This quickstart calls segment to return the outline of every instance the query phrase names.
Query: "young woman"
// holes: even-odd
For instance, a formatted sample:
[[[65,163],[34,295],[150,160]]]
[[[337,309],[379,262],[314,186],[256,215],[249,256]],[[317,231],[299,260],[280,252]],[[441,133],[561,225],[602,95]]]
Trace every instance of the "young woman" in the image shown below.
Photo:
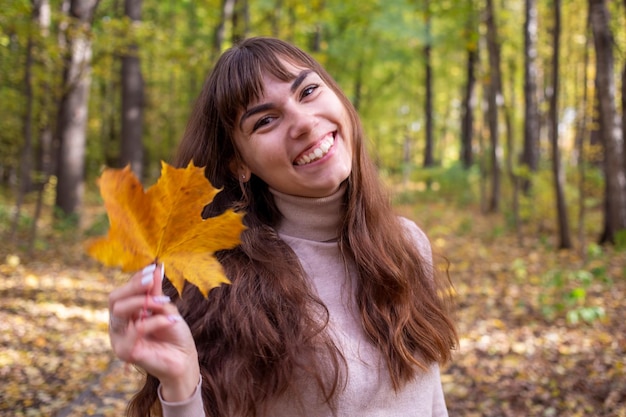
[[[447,281],[439,279],[434,271],[430,246],[424,234],[412,221],[395,216],[367,151],[357,111],[326,71],[309,55],[288,43],[272,38],[251,38],[223,53],[206,82],[191,115],[175,164],[206,166],[206,177],[222,190],[202,214],[207,218],[230,208],[244,211],[246,227],[240,246],[216,254],[232,284],[213,289],[206,300],[194,286],[186,285],[181,298],[164,276],[163,266],[149,266],[110,294],[111,342],[117,356],[146,370],[146,384],[129,405],[128,415],[201,416],[378,416],[447,416],[438,367],[449,360],[457,338],[445,298]],[[148,318],[141,313],[146,307],[152,312]]]

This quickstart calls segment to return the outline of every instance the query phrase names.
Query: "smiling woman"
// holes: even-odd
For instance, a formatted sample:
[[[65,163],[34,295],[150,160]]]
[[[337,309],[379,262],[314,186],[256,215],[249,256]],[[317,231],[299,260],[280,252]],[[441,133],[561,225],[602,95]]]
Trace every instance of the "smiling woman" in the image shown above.
[[[242,157],[237,168],[244,175],[254,174],[259,177],[272,189],[289,194],[310,197],[325,197],[335,192],[351,172],[352,154],[350,121],[344,105],[337,95],[314,70],[298,68],[282,59],[278,62],[293,79],[284,81],[269,74],[264,74],[262,78],[263,89],[259,97],[251,102],[240,118],[239,127],[233,133],[234,142]]]
[[[206,218],[232,208],[244,212],[246,226],[239,247],[215,253],[232,283],[212,290],[206,299],[196,288],[187,284],[180,298],[161,268],[133,275],[129,283],[111,292],[110,315],[129,322],[125,331],[109,332],[117,356],[142,368],[147,372],[145,385],[130,404],[129,415],[140,417],[155,413],[170,416],[447,416],[438,367],[449,360],[457,338],[443,289],[447,282],[435,273],[429,241],[415,223],[393,214],[389,200],[366,151],[360,120],[352,104],[323,67],[298,47],[273,38],[251,38],[225,52],[211,73],[193,110],[175,164],[205,166],[206,177],[221,191],[203,213]],[[138,313],[150,308],[150,317]]]

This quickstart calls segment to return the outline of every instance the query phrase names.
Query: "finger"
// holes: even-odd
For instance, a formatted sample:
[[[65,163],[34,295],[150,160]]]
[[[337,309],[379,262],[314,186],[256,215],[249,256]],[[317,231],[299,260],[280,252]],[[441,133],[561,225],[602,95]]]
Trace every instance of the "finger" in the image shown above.
[[[145,317],[147,312],[151,313],[148,315],[161,314],[168,314],[167,305],[171,306],[175,308],[171,303],[170,297],[162,295],[153,296],[146,294],[127,298],[120,300],[114,304],[110,311],[111,316],[122,319],[131,320],[136,320]]]
[[[164,329],[182,320],[182,318],[176,306],[169,302],[163,303],[154,300],[149,303],[150,310],[154,313],[149,316],[142,316],[130,320],[122,319],[116,316],[110,316],[117,321],[124,321],[124,328],[116,330],[113,325],[109,330],[109,336],[114,353],[123,360],[129,362],[134,362],[138,359],[132,356],[133,351],[140,340],[159,330]],[[160,297],[152,297],[157,299]]]
[[[171,328],[183,320],[180,315],[175,313],[169,314],[161,314],[154,316],[148,318],[144,320],[139,320],[135,322],[134,326],[136,331],[143,336],[148,336],[160,331]]]
[[[123,334],[127,329],[129,322],[129,320],[115,316],[111,314],[109,322],[109,330],[110,334]]]
[[[132,352],[140,337],[139,333],[135,330],[133,325],[131,323],[127,328],[124,333],[118,333],[110,332],[110,341],[112,350],[117,357],[126,362],[133,363]]]
[[[150,294],[154,296],[159,296],[163,295],[162,286],[165,270],[164,263],[160,263],[156,269],[154,270],[153,275],[154,282],[150,290]]]
[[[126,285],[117,288],[112,291],[109,296],[109,308],[111,308],[118,300],[133,296],[134,295],[145,294],[151,287],[154,282],[154,272],[156,268],[156,264],[151,264],[134,274]]]
[[[111,345],[114,353],[121,359],[130,363],[140,364],[147,359],[155,359],[152,357],[143,357],[154,347],[150,348],[143,343],[151,340],[151,343],[158,343],[167,339],[172,346],[176,346],[186,338],[191,337],[189,330],[175,307],[168,309],[169,314],[161,314],[130,322],[125,332],[120,334],[110,333]],[[174,332],[166,336],[165,333],[158,334],[164,331]],[[141,346],[145,348],[138,348]]]

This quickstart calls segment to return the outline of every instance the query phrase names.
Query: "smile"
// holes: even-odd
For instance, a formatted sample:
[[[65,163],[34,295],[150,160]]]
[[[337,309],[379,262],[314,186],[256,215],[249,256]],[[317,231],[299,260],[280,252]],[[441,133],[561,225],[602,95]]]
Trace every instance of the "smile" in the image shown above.
[[[301,157],[295,161],[295,164],[299,166],[311,163],[322,158],[323,156],[327,154],[330,149],[333,145],[335,140],[334,135],[331,135],[319,143],[319,146],[313,149],[307,154]]]

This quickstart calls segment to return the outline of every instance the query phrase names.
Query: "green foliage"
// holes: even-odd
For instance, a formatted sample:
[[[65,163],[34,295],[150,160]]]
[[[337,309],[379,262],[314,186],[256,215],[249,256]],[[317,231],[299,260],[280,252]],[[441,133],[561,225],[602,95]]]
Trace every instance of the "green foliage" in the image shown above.
[[[626,229],[622,229],[616,233],[615,240],[615,248],[618,250],[626,250]]]
[[[394,201],[401,204],[428,201],[439,201],[444,200],[462,207],[476,203],[479,174],[477,167],[473,167],[469,169],[464,169],[461,164],[456,163],[448,167],[417,168],[412,166],[408,167],[410,178],[408,182],[398,187],[398,191],[394,195]],[[397,178],[403,174],[399,172],[392,172],[391,177],[400,184],[401,180]]]
[[[460,221],[458,228],[456,230],[458,235],[464,236],[469,235],[472,233],[473,227],[473,221],[469,218],[465,218]]]
[[[604,291],[606,286],[613,285],[608,275],[605,267],[597,266],[591,268],[573,269],[553,269],[542,275],[541,280],[543,290],[538,299],[542,314],[546,319],[551,320],[564,316],[570,324],[577,324],[581,322],[592,323],[605,317],[606,313],[604,305],[589,305],[587,302],[589,291]],[[600,247],[596,244],[590,244],[587,251],[589,257],[588,266],[594,261],[602,260],[604,255]]]
[[[85,237],[92,237],[101,236],[105,235],[108,230],[110,226],[108,217],[106,213],[100,213],[89,226],[85,229],[84,233]]]
[[[551,245],[550,238],[557,230],[554,178],[549,166],[542,166],[537,172],[532,172],[526,167],[521,165],[514,168],[519,181],[526,180],[530,181],[530,188],[526,194],[520,188],[518,192],[519,206],[518,219],[523,227],[530,227],[542,235],[546,245]],[[604,185],[604,180],[601,170],[594,166],[586,166],[583,189],[585,216],[594,216],[593,221],[586,221],[584,233],[599,233],[597,224],[595,219],[598,215],[602,206]],[[578,167],[569,167],[566,173],[565,194],[567,212],[571,231],[573,232],[580,215],[580,204],[579,200],[581,195]],[[504,195],[505,204],[501,207],[509,228],[513,229],[515,224],[512,200],[512,185],[504,189]]]
[[[13,222],[15,221],[15,210],[16,208],[13,202],[8,199],[2,198],[0,201],[0,235],[4,236],[9,234],[13,226]],[[32,226],[33,218],[25,210],[21,210],[17,222],[17,227],[16,232],[20,235],[29,232]]]
[[[273,35],[292,41],[320,60],[358,107],[371,150],[382,173],[395,182],[408,182],[394,193],[399,202],[445,199],[463,207],[478,202],[480,173],[477,166],[467,171],[457,164],[462,95],[466,79],[466,52],[477,47],[483,30],[480,18],[482,3],[471,1],[416,2],[409,0],[314,1],[280,0],[260,0],[247,3],[248,36]],[[102,0],[97,8],[92,30],[93,54],[86,163],[87,178],[92,182],[104,165],[115,165],[119,159],[121,135],[120,56],[135,52],[141,60],[145,86],[144,131],[146,178],[158,175],[160,160],[169,160],[184,129],[191,106],[219,52],[214,45],[216,29],[221,22],[222,0],[143,2],[142,22],[132,22],[124,16],[122,2]],[[54,128],[58,98],[61,94],[63,46],[57,41],[68,18],[53,3],[51,25],[46,35],[31,17],[32,1],[18,0],[5,4],[0,15],[0,113],[3,119],[0,134],[0,174],[3,179],[15,176],[23,141],[25,119],[24,72],[28,39],[35,41],[33,73],[34,111],[33,150],[38,151],[40,129]],[[523,33],[521,29],[524,1],[496,3],[496,18],[501,44],[504,102],[512,120],[514,161],[521,148],[523,120]],[[539,174],[517,165],[513,170],[519,178],[532,180],[531,193],[520,197],[520,224],[538,231],[548,246],[556,228],[553,182],[544,143]],[[572,70],[561,72],[562,109],[578,109],[582,95],[581,78],[587,31],[583,2],[575,1],[563,5],[563,54]],[[428,44],[432,49],[435,156],[441,167],[420,169],[424,142],[425,67],[424,48]],[[597,212],[603,202],[604,182],[600,167],[601,148],[585,145],[585,208]],[[572,226],[578,217],[578,170],[572,164],[574,122],[562,121],[563,159],[567,173],[566,196]],[[476,105],[474,124],[476,160],[488,157],[487,137],[479,138],[486,130],[484,109]],[[476,103],[483,101],[488,74],[487,53],[483,53],[477,70]],[[538,63],[542,72],[552,52],[545,26],[539,26]],[[511,228],[514,224],[510,183],[503,177],[501,206]],[[626,38],[622,5],[612,5],[615,16],[612,27],[618,42]],[[222,50],[230,46],[244,19],[240,18],[237,23],[225,22]],[[548,2],[538,2],[539,21],[552,19],[552,5]],[[585,232],[598,232],[599,222],[587,222]],[[624,54],[616,54],[616,68],[623,66]],[[619,236],[618,246],[626,247],[626,238]],[[505,149],[504,134],[500,141]],[[494,230],[494,238],[502,232]]]
[[[519,282],[523,281],[527,278],[528,274],[527,265],[526,263],[523,259],[519,258],[514,259],[514,260],[511,265],[511,269],[515,276],[515,277]]]
[[[63,213],[59,208],[55,207],[54,210],[54,216],[55,220],[53,223],[53,230],[62,234],[66,235],[74,233],[79,230],[80,218],[77,213],[67,214]],[[77,238],[81,238],[78,235]]]

